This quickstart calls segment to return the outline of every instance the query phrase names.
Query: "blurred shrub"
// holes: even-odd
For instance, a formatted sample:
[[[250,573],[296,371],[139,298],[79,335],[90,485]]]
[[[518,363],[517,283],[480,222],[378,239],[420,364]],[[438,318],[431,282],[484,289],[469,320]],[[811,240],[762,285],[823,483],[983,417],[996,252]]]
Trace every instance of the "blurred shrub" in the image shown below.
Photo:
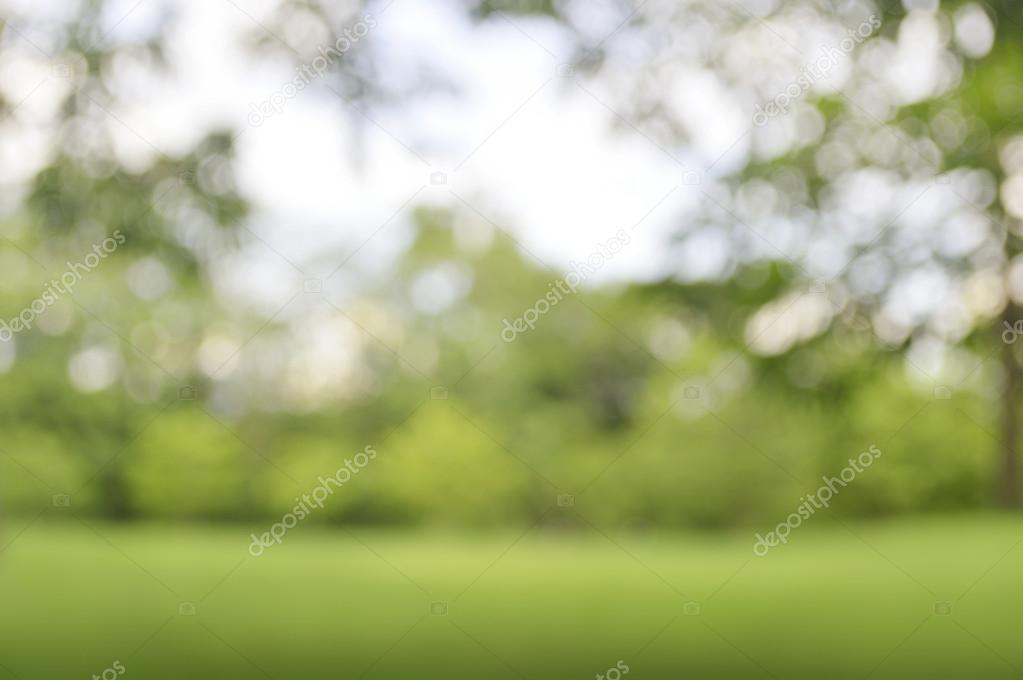
[[[444,524],[487,525],[522,518],[528,475],[522,464],[496,443],[493,425],[485,422],[479,425],[469,421],[459,412],[467,406],[446,401],[433,401],[424,406],[392,437],[378,447],[379,456],[364,473],[373,491],[375,502],[383,517],[414,524]]]
[[[60,495],[73,495],[71,501],[76,509],[83,508],[88,509],[95,504],[95,490],[85,484],[90,475],[86,460],[53,434],[30,426],[17,426],[5,429],[3,439],[0,443],[0,506],[9,509],[29,509],[38,511],[55,503],[54,497]]]
[[[135,512],[144,515],[180,518],[241,516],[246,504],[245,482],[248,470],[255,465],[252,455],[245,451],[242,443],[222,425],[197,409],[187,409],[164,413],[146,429],[126,453],[125,476],[130,504]]]

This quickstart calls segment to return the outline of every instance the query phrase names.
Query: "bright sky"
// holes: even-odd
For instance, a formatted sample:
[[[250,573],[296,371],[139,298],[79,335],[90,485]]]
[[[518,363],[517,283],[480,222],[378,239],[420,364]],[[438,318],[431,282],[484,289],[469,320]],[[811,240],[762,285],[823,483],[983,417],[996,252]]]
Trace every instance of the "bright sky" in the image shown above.
[[[550,264],[565,267],[590,253],[596,243],[643,220],[634,243],[601,274],[605,276],[651,276],[665,264],[657,254],[687,198],[679,188],[682,167],[637,133],[612,134],[613,113],[557,71],[560,57],[567,44],[552,22],[519,20],[516,25],[496,20],[474,28],[454,3],[435,0],[398,0],[377,18],[378,24],[366,38],[385,59],[384,73],[407,74],[428,67],[452,81],[459,93],[425,97],[391,112],[372,113],[375,124],[355,115],[361,131],[341,122],[342,103],[325,88],[307,91],[287,103],[285,112],[246,132],[240,140],[244,185],[268,215],[263,237],[297,263],[327,248],[345,253],[360,244],[398,211],[392,222],[367,244],[352,263],[366,268],[406,239],[410,209],[417,203],[449,205],[471,215],[474,209],[502,228],[510,229],[525,248]],[[224,81],[239,83],[236,94],[220,93],[226,108],[265,97],[289,77],[289,70],[263,74],[257,87],[240,61],[233,65],[239,72],[214,74],[198,63],[196,76],[207,81],[212,92]],[[224,3],[222,18],[246,28],[246,19]],[[435,172],[445,173],[446,184],[430,182]],[[358,133],[367,135],[361,146],[354,141]],[[197,14],[210,14],[209,4]]]
[[[687,169],[725,174],[756,152],[782,153],[801,135],[814,142],[812,127],[793,113],[752,132],[749,102],[737,102],[714,75],[688,63],[684,54],[672,55],[672,81],[664,83],[663,103],[693,135],[689,147],[664,149],[614,111],[603,81],[564,75],[570,42],[564,28],[544,18],[498,17],[473,25],[456,0],[396,0],[373,16],[373,27],[351,47],[351,58],[371,54],[383,83],[398,90],[423,85],[426,74],[438,74],[450,88],[435,86],[363,118],[326,87],[329,75],[285,101],[282,112],[251,126],[251,105],[269,99],[297,74],[293,63],[282,56],[252,53],[244,41],[264,33],[276,0],[178,0],[168,45],[173,76],[161,83],[128,59],[116,69],[119,102],[104,119],[126,164],[144,169],[157,152],[181,153],[213,126],[227,125],[242,132],[237,138],[241,187],[258,208],[248,227],[258,238],[217,271],[219,288],[272,312],[290,298],[305,277],[325,277],[353,252],[358,252],[327,285],[338,296],[349,292],[353,278],[382,270],[409,240],[412,209],[421,204],[452,206],[479,229],[489,229],[488,221],[510,231],[526,250],[551,265],[567,268],[621,229],[634,230],[632,243],[589,281],[650,279],[672,270],[713,275],[734,247],[718,229],[699,232],[685,251],[666,257],[668,238],[682,230],[701,190],[682,181]],[[20,107],[17,134],[0,134],[0,183],[25,179],[46,162],[46,124],[67,82],[42,55],[48,48],[45,35],[26,32],[1,62],[0,90]],[[951,38],[941,33],[930,2],[919,1],[901,26],[897,42],[883,39],[852,56],[867,63],[885,63],[878,80],[902,103],[932,96],[960,76],[953,63],[936,58]],[[904,223],[930,224],[953,209],[936,198],[948,189],[932,188],[926,200],[905,209],[921,189],[866,167],[850,175],[836,194],[833,214],[854,222],[866,239],[894,213]],[[808,234],[809,225],[787,220],[763,226],[774,251],[801,260],[809,251],[816,275],[827,277],[844,264],[851,241],[837,233]],[[629,79],[628,64],[646,59],[654,48],[615,31],[622,16],[598,0],[584,6],[582,30],[616,54],[620,78]],[[158,1],[116,0],[104,20],[108,39],[132,40],[152,30],[167,5]],[[0,9],[26,27],[67,14],[67,1],[0,0]],[[991,47],[991,27],[972,5],[957,14],[954,40],[980,55]],[[796,24],[793,38],[807,56],[842,38],[842,30],[829,38],[826,26]],[[309,37],[297,20],[274,30],[292,44],[330,46],[338,36]],[[766,54],[773,60],[786,51],[774,29],[748,37]],[[932,291],[941,274],[924,272],[901,286],[909,291]],[[845,64],[819,85],[824,89],[846,85]],[[904,307],[914,299],[893,286],[895,299]],[[771,61],[768,72],[784,80],[785,68]],[[916,318],[929,310],[902,310],[898,316]],[[841,149],[828,149],[827,159],[842,159]]]
[[[585,257],[618,230],[636,228],[632,244],[592,279],[650,278],[664,272],[663,246],[697,191],[682,184],[683,167],[703,167],[739,139],[748,123],[707,85],[702,107],[708,135],[692,153],[662,149],[628,125],[612,131],[617,120],[598,84],[564,76],[560,68],[569,46],[557,23],[541,19],[495,19],[473,26],[454,0],[396,0],[375,19],[377,24],[351,51],[372,48],[384,76],[397,86],[415,84],[418,74],[430,69],[448,79],[456,91],[418,97],[392,109],[371,112],[372,122],[354,112],[319,81],[285,102],[283,111],[257,126],[249,125],[250,103],[266,100],[296,75],[293,65],[283,58],[251,55],[241,44],[274,3],[192,0],[175,4],[181,14],[170,35],[173,80],[159,84],[123,68],[124,103],[116,112],[124,125],[110,121],[125,159],[143,166],[156,149],[168,153],[183,150],[210,126],[226,122],[244,131],[238,138],[241,185],[259,209],[250,226],[261,239],[221,271],[221,287],[272,307],[287,299],[301,277],[285,258],[311,276],[323,276],[387,222],[347,266],[372,271],[407,243],[410,212],[416,204],[448,205],[483,223],[475,212],[511,232],[529,252],[560,268]],[[158,20],[161,4],[126,1],[113,4],[108,20],[113,38],[143,34]],[[619,19],[593,11],[592,34],[610,35]],[[46,9],[25,0],[6,0],[37,18]],[[49,82],[29,97],[43,99],[51,86]],[[430,180],[438,171],[447,176],[445,185]]]

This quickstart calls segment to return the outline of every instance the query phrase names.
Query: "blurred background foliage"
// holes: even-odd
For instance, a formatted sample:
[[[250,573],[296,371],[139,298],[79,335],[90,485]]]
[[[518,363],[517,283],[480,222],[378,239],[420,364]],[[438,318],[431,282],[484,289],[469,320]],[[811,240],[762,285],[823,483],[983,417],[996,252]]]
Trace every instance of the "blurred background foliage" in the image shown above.
[[[245,226],[250,207],[236,188],[232,130],[205,133],[188,152],[135,166],[93,124],[111,100],[110,73],[124,56],[162,69],[160,32],[131,43],[104,41],[94,20],[104,3],[85,3],[45,47],[70,70],[54,155],[0,219],[0,317],[9,320],[40,294],[46,282],[116,229],[126,243],[13,340],[0,344],[0,501],[5,512],[32,514],[68,493],[77,512],[119,519],[244,520],[274,518],[368,444],[381,454],[312,521],[351,524],[488,526],[542,522],[559,495],[572,494],[593,522],[618,528],[721,527],[775,520],[791,511],[800,497],[874,443],[885,456],[843,494],[834,512],[842,517],[968,510],[1017,501],[1017,347],[1002,348],[1000,323],[1017,320],[1012,275],[1019,263],[1019,198],[1003,189],[1020,163],[1020,8],[1014,3],[942,3],[936,19],[948,75],[927,94],[901,98],[880,90],[868,72],[920,18],[901,3],[785,3],[764,14],[713,2],[666,8],[658,21],[622,3],[623,30],[661,44],[716,28],[684,48],[753,104],[768,100],[800,61],[791,54],[759,63],[734,59],[737,44],[763,37],[763,17],[782,29],[808,19],[850,27],[879,12],[883,28],[866,42],[844,92],[807,95],[790,115],[761,129],[747,162],[703,185],[714,199],[697,219],[680,225],[668,258],[709,229],[729,239],[728,266],[697,281],[680,272],[657,282],[590,286],[560,302],[511,344],[501,341],[503,321],[518,317],[563,276],[525,251],[499,226],[467,211],[420,208],[412,239],[386,276],[359,279],[343,302],[316,291],[296,292],[299,311],[280,318],[258,313],[213,291],[219,262],[256,238]],[[670,81],[672,63],[643,64],[622,80],[622,64],[588,33],[579,2],[465,3],[478,22],[500,15],[549,15],[578,35],[577,63],[585,78],[607,78],[615,107],[672,150],[690,142],[685,123],[653,83]],[[954,210],[987,220],[977,242],[961,247],[947,221],[924,233],[891,227],[898,206],[875,216],[883,229],[849,237],[849,199],[841,194],[860,174],[890,185],[925,187],[946,176],[966,197]],[[948,278],[949,301],[981,288],[979,303],[914,318],[898,315],[889,295],[909,276],[938,269]],[[340,92],[372,109],[418,94],[374,90],[371,51],[345,58],[332,76]],[[779,309],[828,300],[824,318],[766,348],[756,345]],[[281,3],[279,21],[316,20],[330,36],[350,19],[324,2]],[[756,242],[783,221],[806,225],[806,249],[779,253]],[[1000,38],[982,52],[955,30],[972,11],[984,12]],[[853,257],[838,273],[820,271],[811,245],[827,241]],[[936,345],[952,369],[936,379],[918,364]],[[282,49],[262,37],[255,49]]]
[[[109,258],[77,287],[66,330],[54,335],[35,329],[16,335],[17,354],[4,373],[2,492],[7,512],[30,512],[49,505],[53,494],[69,494],[80,511],[124,518],[240,519],[278,516],[368,443],[381,453],[312,522],[483,525],[539,521],[561,493],[588,499],[594,522],[637,527],[725,526],[784,515],[821,475],[835,473],[872,443],[884,450],[884,459],[842,494],[841,512],[858,515],[978,508],[992,504],[997,444],[994,394],[982,372],[948,399],[935,398],[933,385],[892,351],[842,333],[825,334],[780,356],[759,357],[745,349],[741,322],[769,300],[791,273],[778,263],[757,264],[723,285],[661,283],[585,291],[560,303],[513,343],[500,341],[501,320],[518,316],[561,275],[531,263],[505,236],[490,231],[487,246],[459,247],[449,215],[421,214],[419,235],[398,266],[411,277],[453,266],[470,283],[462,299],[433,314],[415,313],[406,276],[397,277],[359,298],[360,316],[317,303],[341,333],[359,338],[342,386],[325,381],[314,395],[281,387],[305,360],[327,373],[326,358],[294,356],[288,328],[275,323],[261,333],[280,373],[208,377],[202,347],[232,313],[184,282],[155,304],[133,298],[125,279],[140,257],[127,248]],[[112,356],[109,383],[97,391],[69,379],[68,360],[97,350]],[[238,319],[229,326],[240,344],[259,329],[259,319]],[[26,285],[4,295],[7,311],[34,293],[35,277],[26,277]],[[127,339],[90,314],[93,308],[126,330]]]

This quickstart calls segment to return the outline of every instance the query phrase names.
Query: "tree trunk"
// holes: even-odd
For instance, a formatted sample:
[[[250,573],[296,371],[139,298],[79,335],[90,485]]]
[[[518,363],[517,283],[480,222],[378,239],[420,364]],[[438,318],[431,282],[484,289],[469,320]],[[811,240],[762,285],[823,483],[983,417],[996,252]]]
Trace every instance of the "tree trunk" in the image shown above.
[[[1014,351],[1014,343],[1002,341],[1002,361],[1004,384],[1004,391],[1002,399],[1002,446],[999,482],[1001,503],[1006,507],[1013,508],[1018,507],[1020,498],[1017,443],[1018,439],[1018,416],[1016,400],[1021,372]],[[1019,316],[1019,308],[1010,302],[1004,310],[1002,320],[1012,329]],[[1000,332],[1006,327],[1003,325]]]

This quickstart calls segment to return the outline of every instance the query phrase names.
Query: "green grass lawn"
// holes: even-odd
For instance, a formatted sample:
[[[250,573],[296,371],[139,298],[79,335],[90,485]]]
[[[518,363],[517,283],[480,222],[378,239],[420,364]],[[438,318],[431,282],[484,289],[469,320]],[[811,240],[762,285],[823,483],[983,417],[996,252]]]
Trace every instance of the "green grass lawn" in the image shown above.
[[[634,678],[959,678],[1019,677],[1023,656],[1023,521],[1004,516],[872,524],[807,526],[764,558],[753,558],[751,531],[726,534],[612,534],[539,531],[470,536],[384,532],[343,532],[301,525],[259,559],[249,557],[247,528],[92,525],[9,520],[0,541],[0,639],[0,678],[88,678],[121,661],[129,678],[592,678],[623,661]],[[179,614],[181,602],[194,602],[195,615]],[[951,614],[935,614],[937,602],[951,602]]]

